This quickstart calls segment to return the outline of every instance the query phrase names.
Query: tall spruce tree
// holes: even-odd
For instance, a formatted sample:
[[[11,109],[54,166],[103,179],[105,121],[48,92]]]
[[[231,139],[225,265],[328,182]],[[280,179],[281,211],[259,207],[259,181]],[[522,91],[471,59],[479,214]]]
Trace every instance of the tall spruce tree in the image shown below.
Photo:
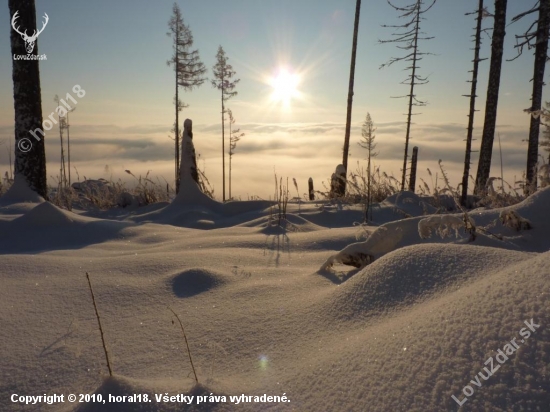
[[[507,0],[495,0],[494,20],[494,24],[492,40],[490,66],[483,131],[476,178],[474,193],[478,195],[484,193],[490,173],[494,138],[495,133],[499,95],[500,82],[504,43],[506,22]]]
[[[216,63],[213,67],[214,78],[211,82],[213,87],[217,88],[221,93],[221,105],[222,109],[221,113],[222,119],[222,174],[223,184],[222,182],[223,192],[222,196],[224,203],[226,199],[225,180],[225,111],[225,102],[231,98],[238,94],[238,92],[234,90],[240,79],[233,79],[236,73],[228,62],[228,58],[225,53],[225,52],[220,44],[216,57]]]
[[[175,95],[174,99],[175,113],[175,123],[174,127],[175,139],[175,178],[176,194],[179,190],[180,178],[180,145],[179,112],[188,105],[182,102],[179,98],[179,87],[182,87],[185,91],[189,91],[203,84],[206,79],[204,76],[206,72],[206,68],[200,59],[199,53],[197,49],[192,49],[194,40],[189,25],[184,24],[183,16],[178,5],[174,2],[172,11],[172,15],[168,23],[169,30],[166,35],[171,38],[173,42],[173,55],[167,62],[168,66],[173,66],[175,75]]]
[[[411,4],[407,6],[401,7],[396,6],[388,0],[388,4],[393,8],[400,13],[400,18],[405,19],[406,23],[399,25],[382,25],[386,27],[397,29],[390,40],[381,40],[380,43],[397,43],[399,49],[404,50],[408,53],[404,56],[391,58],[387,63],[381,65],[381,68],[386,67],[398,62],[410,62],[410,66],[406,67],[411,73],[403,83],[409,85],[409,94],[398,98],[408,98],[408,107],[403,166],[401,186],[401,190],[405,191],[408,151],[412,120],[414,106],[425,106],[428,102],[417,99],[414,87],[428,83],[428,78],[418,75],[419,63],[425,55],[429,55],[432,53],[421,52],[419,48],[419,41],[432,39],[434,37],[425,37],[425,33],[422,32],[420,26],[422,20],[424,20],[423,15],[433,7],[436,1],[434,0],[425,8],[425,0],[416,0]]]
[[[371,197],[371,175],[372,177],[371,162],[372,158],[377,156],[379,154],[374,151],[376,147],[374,131],[375,133],[374,123],[372,120],[370,113],[367,113],[365,121],[362,127],[362,141],[359,142],[359,145],[367,150],[368,157],[367,158],[367,197],[366,202],[365,217],[364,221],[367,222],[369,218],[370,205],[372,200]],[[372,221],[372,210],[370,218]]]
[[[15,120],[15,180],[24,179],[28,187],[47,200],[47,179],[46,170],[45,141],[42,123],[41,90],[40,83],[39,64],[38,60],[25,60],[13,59],[12,64],[13,91]],[[8,0],[11,20],[17,19],[17,26],[25,32],[30,33],[37,30],[36,19],[35,0]],[[10,30],[11,55],[38,55],[38,44],[28,53],[25,42],[21,35],[14,30]],[[34,131],[36,136],[40,136],[40,141],[31,136],[30,131]]]

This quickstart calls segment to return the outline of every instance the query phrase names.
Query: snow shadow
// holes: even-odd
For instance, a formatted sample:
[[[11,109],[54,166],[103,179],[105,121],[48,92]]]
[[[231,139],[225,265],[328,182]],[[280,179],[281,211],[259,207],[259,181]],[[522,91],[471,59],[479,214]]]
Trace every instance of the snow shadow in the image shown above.
[[[213,272],[204,269],[194,268],[185,271],[173,277],[170,281],[173,293],[180,298],[187,298],[201,294],[226,283],[224,279],[219,275]]]

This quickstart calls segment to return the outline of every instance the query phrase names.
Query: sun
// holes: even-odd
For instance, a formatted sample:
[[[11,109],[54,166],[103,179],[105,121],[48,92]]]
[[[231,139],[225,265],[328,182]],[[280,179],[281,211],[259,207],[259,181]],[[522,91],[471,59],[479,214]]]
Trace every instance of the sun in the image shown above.
[[[291,72],[286,68],[280,68],[275,76],[270,79],[270,84],[273,89],[271,97],[274,101],[283,103],[285,106],[289,106],[292,99],[299,97],[299,92],[297,88],[300,82],[300,76]]]

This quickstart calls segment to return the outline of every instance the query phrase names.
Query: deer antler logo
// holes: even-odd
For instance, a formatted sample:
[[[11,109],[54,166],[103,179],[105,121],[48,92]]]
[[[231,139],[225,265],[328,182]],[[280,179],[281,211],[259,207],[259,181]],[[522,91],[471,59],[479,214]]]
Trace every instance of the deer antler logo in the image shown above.
[[[35,44],[37,38],[44,29],[49,21],[49,17],[45,12],[44,16],[45,20],[43,23],[43,27],[38,32],[35,30],[32,36],[28,36],[26,32],[21,32],[18,27],[15,26],[18,16],[18,10],[13,16],[11,23],[13,28],[17,33],[21,35],[21,36],[25,42],[25,47],[28,54],[32,53],[34,48]]]

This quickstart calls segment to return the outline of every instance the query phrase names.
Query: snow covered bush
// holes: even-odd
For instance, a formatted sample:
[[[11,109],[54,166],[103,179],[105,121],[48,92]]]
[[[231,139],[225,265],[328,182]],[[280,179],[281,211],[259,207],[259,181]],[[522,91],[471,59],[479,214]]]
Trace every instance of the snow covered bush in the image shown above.
[[[430,238],[433,232],[434,233],[443,239],[454,235],[457,239],[459,236],[459,229],[463,227],[465,222],[455,215],[434,215],[418,221],[418,233],[422,239]]]
[[[476,239],[476,226],[474,221],[467,213],[463,213],[462,219],[456,215],[433,215],[419,221],[418,226],[418,231],[420,238],[424,239],[431,238],[433,234],[437,234],[442,240],[453,235],[457,238],[460,238],[459,229],[463,228],[466,233],[470,234],[470,242]]]
[[[501,211],[499,216],[500,220],[504,226],[512,228],[518,231],[524,230],[528,230],[532,228],[531,223],[526,219],[520,216],[516,211],[512,210],[508,210],[506,211]]]
[[[543,188],[549,186],[550,186],[550,164],[546,162],[546,164],[541,165],[539,169],[540,187]]]

